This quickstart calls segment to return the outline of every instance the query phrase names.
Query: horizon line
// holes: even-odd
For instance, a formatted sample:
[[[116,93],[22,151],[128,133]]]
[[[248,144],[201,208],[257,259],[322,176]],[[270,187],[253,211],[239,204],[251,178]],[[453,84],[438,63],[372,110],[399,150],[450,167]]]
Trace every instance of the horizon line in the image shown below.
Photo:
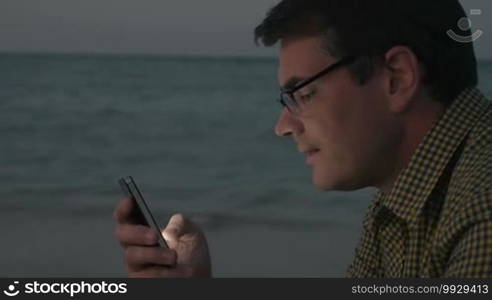
[[[85,56],[111,56],[118,57],[116,56],[133,57],[171,57],[194,58],[216,58],[247,59],[270,59],[274,60],[278,58],[274,55],[250,54],[234,54],[230,53],[218,54],[194,53],[168,53],[146,52],[136,52],[98,51],[55,51],[33,50],[0,50],[0,55],[50,55]]]
[[[234,54],[230,53],[218,54],[194,53],[175,53],[139,52],[134,52],[130,51],[126,52],[110,51],[58,51],[36,50],[0,50],[0,55],[45,55],[53,56],[57,55],[76,56],[91,56],[134,57],[168,57],[191,58],[225,59],[254,59],[277,60],[278,56],[269,54]],[[477,57],[477,61],[483,61],[492,62],[492,57]]]

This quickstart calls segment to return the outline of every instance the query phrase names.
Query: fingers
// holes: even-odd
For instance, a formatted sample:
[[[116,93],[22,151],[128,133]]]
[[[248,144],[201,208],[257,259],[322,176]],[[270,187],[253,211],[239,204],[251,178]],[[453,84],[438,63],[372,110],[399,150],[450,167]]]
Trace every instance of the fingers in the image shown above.
[[[140,271],[134,271],[129,273],[129,277],[138,278],[154,278],[158,277],[173,278],[190,278],[194,276],[194,272],[192,267],[188,266],[178,266],[174,268],[163,267],[159,266],[153,266]]]
[[[115,236],[122,246],[125,247],[134,245],[135,246],[155,246],[158,242],[158,234],[148,227],[141,225],[123,224],[119,224],[115,231]]]
[[[130,272],[137,272],[144,271],[160,266],[172,266],[176,265],[177,255],[175,251],[173,250],[160,247],[148,247],[130,246],[125,249],[125,262]]]
[[[130,219],[131,213],[133,209],[133,202],[132,200],[128,198],[124,198],[124,199],[120,201],[115,210],[113,215],[113,219],[117,222],[122,224],[125,223],[130,223]]]

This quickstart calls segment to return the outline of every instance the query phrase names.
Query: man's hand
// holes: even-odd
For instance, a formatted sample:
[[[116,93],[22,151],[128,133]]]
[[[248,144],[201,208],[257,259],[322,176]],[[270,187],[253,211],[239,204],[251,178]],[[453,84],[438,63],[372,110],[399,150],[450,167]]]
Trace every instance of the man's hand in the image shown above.
[[[115,233],[116,238],[125,250],[125,264],[130,277],[211,277],[211,265],[208,247],[205,236],[200,228],[181,214],[177,214],[172,216],[168,224],[162,233],[170,249],[157,246],[158,242],[158,234],[146,226],[136,224],[131,217],[131,213],[134,208],[133,203],[130,199],[123,199],[114,211],[114,218],[117,223],[117,227]]]

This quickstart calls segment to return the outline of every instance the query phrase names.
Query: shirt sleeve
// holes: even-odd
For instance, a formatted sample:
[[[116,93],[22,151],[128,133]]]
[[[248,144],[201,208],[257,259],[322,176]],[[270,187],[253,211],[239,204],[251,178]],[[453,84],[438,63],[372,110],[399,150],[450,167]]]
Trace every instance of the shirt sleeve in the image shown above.
[[[473,225],[469,228],[458,242],[451,254],[448,266],[443,276],[446,277],[475,277],[492,277],[492,220],[487,220]]]

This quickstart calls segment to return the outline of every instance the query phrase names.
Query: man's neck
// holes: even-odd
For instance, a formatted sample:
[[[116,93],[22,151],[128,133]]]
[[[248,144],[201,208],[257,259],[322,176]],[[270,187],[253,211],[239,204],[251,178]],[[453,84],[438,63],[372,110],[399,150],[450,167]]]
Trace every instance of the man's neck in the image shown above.
[[[430,99],[420,99],[403,117],[403,128],[404,128],[401,142],[395,152],[397,153],[396,162],[383,183],[377,186],[379,190],[386,194],[390,193],[401,171],[408,166],[412,157],[425,137],[437,121],[441,118],[444,113],[446,108],[444,104]]]

